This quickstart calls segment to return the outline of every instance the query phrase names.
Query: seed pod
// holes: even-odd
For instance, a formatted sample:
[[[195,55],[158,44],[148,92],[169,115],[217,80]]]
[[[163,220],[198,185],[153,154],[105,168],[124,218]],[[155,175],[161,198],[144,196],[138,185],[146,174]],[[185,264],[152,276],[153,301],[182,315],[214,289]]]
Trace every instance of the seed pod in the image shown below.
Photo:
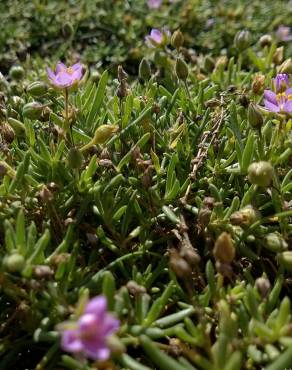
[[[70,39],[73,35],[74,34],[74,30],[72,24],[68,22],[67,22],[63,25],[62,29],[62,33],[64,37],[66,40]]]
[[[180,30],[176,30],[173,34],[171,38],[171,45],[177,49],[178,51],[182,45],[183,46],[184,41],[184,37],[181,31]]]
[[[255,162],[251,164],[248,168],[248,178],[250,182],[250,183],[258,185],[262,187],[267,187],[271,184],[273,175],[273,169],[272,165],[268,162],[264,161],[259,161],[261,162]]]
[[[10,77],[15,80],[21,80],[24,76],[24,69],[20,66],[12,66],[9,72]]]
[[[259,40],[259,43],[262,48],[266,47],[267,46],[271,46],[272,42],[273,41],[271,36],[267,34],[262,36],[261,36]]]
[[[70,168],[75,169],[79,169],[82,165],[83,160],[83,156],[81,152],[78,148],[72,147],[74,148],[71,148],[68,154],[68,164]]]
[[[271,285],[268,279],[263,277],[259,277],[261,278],[257,278],[255,282],[255,285],[262,298],[266,298],[270,290],[271,286]]]
[[[277,48],[274,54],[272,59],[274,63],[274,64],[279,65],[282,63],[284,54],[284,47],[282,46],[278,48]]]
[[[46,94],[48,90],[48,86],[43,82],[39,81],[38,81],[31,83],[26,89],[27,93],[34,97],[40,97]]]
[[[263,117],[259,109],[256,104],[252,103],[250,103],[248,109],[248,121],[252,128],[259,129],[262,127],[263,123],[264,122]]]
[[[224,264],[230,264],[233,260],[235,256],[235,250],[234,243],[232,239],[230,234],[226,232],[222,232],[216,240],[213,252],[215,259],[223,263]]]
[[[10,272],[19,272],[23,269],[25,264],[25,260],[23,256],[18,253],[14,253],[10,255],[5,257],[3,262],[4,266],[4,268],[8,270]]]
[[[264,241],[264,247],[273,252],[281,252],[287,249],[289,247],[288,246],[287,242],[283,239],[282,235],[276,232],[272,233],[270,233],[265,236]]]
[[[9,144],[13,141],[15,137],[15,133],[13,129],[8,123],[4,122],[4,123],[0,125],[0,131],[1,135],[5,142],[7,142]]]
[[[246,49],[250,46],[251,40],[251,35],[249,31],[247,30],[243,30],[241,31],[240,31],[235,35],[234,42],[235,47],[240,51],[242,51]]]
[[[146,58],[143,58],[141,62],[140,61],[139,70],[139,76],[142,80],[147,81],[151,76],[151,70],[150,65]]]
[[[32,102],[25,104],[22,111],[23,116],[30,119],[38,119],[40,118],[44,108],[43,105],[37,102]]]
[[[93,146],[97,144],[103,144],[111,137],[112,137],[115,132],[117,132],[118,128],[118,126],[116,125],[105,124],[98,127],[96,131],[93,139],[87,144],[80,149],[82,151],[86,150]]]
[[[186,81],[187,78],[189,73],[187,64],[181,58],[177,58],[175,65],[175,69],[177,77],[181,80]]]
[[[215,64],[214,59],[210,56],[206,56],[204,60],[204,70],[207,72],[212,72],[215,66]]]

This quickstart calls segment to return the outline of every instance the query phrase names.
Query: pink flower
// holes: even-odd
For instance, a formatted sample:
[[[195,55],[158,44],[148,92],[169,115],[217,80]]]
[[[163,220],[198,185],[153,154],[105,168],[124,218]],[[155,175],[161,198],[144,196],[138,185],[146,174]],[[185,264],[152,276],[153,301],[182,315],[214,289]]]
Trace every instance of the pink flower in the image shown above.
[[[55,74],[50,68],[47,68],[47,74],[50,81],[54,86],[61,89],[65,89],[77,84],[81,79],[83,75],[83,69],[81,64],[77,63],[70,67],[66,67],[66,65],[60,62],[56,65],[56,70]]]
[[[113,315],[107,312],[107,302],[105,296],[97,296],[89,301],[85,307],[84,311],[77,322],[69,323],[64,323],[61,326],[62,333],[61,346],[63,350],[74,353],[82,353],[89,358],[95,360],[101,360],[103,361],[108,359],[110,355],[110,350],[107,344],[107,338],[118,330],[120,323]]]
[[[165,46],[167,43],[171,35],[169,30],[168,30],[164,28],[162,30],[156,29],[152,29],[149,36],[148,34],[145,38],[145,40],[147,45],[152,48],[160,46]]]
[[[162,0],[148,0],[147,3],[148,7],[151,9],[158,9],[162,4]]]
[[[276,93],[270,90],[265,90],[264,93],[264,100],[265,108],[268,110],[272,112],[281,113],[286,113],[291,114],[292,112],[292,88],[288,88],[285,92]]]

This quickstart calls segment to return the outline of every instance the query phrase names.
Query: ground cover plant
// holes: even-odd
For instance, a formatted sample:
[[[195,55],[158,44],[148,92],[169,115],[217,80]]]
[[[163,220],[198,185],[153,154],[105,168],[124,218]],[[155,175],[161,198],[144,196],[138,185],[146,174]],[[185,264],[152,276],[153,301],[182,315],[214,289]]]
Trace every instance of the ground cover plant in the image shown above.
[[[0,38],[0,148],[0,369],[75,369],[250,370],[254,369],[283,370],[292,367],[291,273],[292,269],[292,61],[291,3],[276,1],[182,1],[178,0],[120,1],[14,1],[0,15],[4,30]]]

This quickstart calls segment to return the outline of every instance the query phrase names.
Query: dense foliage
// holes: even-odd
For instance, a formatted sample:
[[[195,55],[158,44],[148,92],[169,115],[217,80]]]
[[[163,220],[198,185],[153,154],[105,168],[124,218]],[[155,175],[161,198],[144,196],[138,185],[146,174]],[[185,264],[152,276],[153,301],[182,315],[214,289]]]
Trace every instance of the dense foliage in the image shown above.
[[[291,272],[292,268],[292,125],[290,108],[292,79],[292,41],[279,36],[278,26],[292,24],[291,2],[274,1],[164,1],[159,9],[148,9],[146,1],[107,0],[65,1],[41,1],[12,0],[0,3],[2,31],[0,38],[1,93],[0,98],[0,369],[42,369],[225,370],[254,369],[283,370],[292,366]],[[106,343],[112,354],[106,361],[97,361],[62,350],[60,343],[64,322],[74,322],[83,317],[90,298],[102,295],[106,296],[110,319],[119,318],[120,328]],[[80,64],[65,70],[71,76],[75,67],[80,73],[71,87],[64,87],[56,75],[47,75],[46,67],[54,67],[60,59],[72,64],[79,60],[83,65],[84,76],[81,80]],[[275,108],[267,109],[270,101],[263,103],[264,88],[275,94]],[[150,27],[162,30],[153,34]]]

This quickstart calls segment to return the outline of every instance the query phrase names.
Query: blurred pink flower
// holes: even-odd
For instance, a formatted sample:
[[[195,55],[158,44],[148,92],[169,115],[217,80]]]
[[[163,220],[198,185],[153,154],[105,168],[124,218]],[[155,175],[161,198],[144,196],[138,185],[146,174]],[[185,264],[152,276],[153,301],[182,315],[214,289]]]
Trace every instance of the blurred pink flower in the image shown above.
[[[101,360],[103,361],[109,358],[110,354],[110,350],[107,344],[107,338],[118,330],[120,323],[113,315],[107,312],[107,302],[105,296],[97,296],[89,301],[86,305],[83,313],[77,322],[69,323],[71,322],[64,323],[60,325],[60,329],[62,332],[61,346],[63,350],[74,353],[82,353],[89,358],[95,360]]]
[[[162,0],[148,0],[147,3],[148,7],[151,9],[158,9],[162,4]]]
[[[276,33],[276,37],[281,41],[290,41],[292,40],[292,36],[290,27],[282,25],[280,25],[277,30]]]
[[[66,67],[66,65],[60,62],[58,62],[56,67],[56,71],[54,72],[49,68],[47,68],[47,74],[51,84],[58,88],[63,89],[68,88],[78,83],[81,79],[83,75],[83,69],[81,64],[77,63],[70,67]]]

